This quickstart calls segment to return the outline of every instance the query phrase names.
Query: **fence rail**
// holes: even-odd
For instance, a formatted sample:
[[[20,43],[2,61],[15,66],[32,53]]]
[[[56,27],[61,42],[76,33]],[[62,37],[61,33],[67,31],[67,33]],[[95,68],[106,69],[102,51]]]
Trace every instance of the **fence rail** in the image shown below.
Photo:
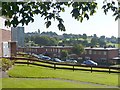
[[[91,66],[78,64],[66,63],[68,64],[64,63],[61,63],[55,62],[44,60],[39,59],[25,58],[20,58],[16,57],[18,58],[12,57],[7,57],[7,59],[14,60],[15,60],[15,63],[18,64],[22,64],[33,65],[47,67],[57,69],[63,69],[74,70],[72,71],[77,70],[87,71],[96,72],[101,72],[116,73],[120,73],[120,70],[119,72],[120,68],[120,67],[115,67],[101,66]],[[102,69],[106,69],[107,70],[102,70]],[[48,65],[44,65],[46,64],[50,64]],[[70,66],[69,67],[65,67],[66,66]],[[20,62],[23,61],[25,62]],[[64,66],[64,67],[60,67],[63,66]],[[44,62],[45,64],[43,64]],[[20,60],[22,61],[19,61]]]

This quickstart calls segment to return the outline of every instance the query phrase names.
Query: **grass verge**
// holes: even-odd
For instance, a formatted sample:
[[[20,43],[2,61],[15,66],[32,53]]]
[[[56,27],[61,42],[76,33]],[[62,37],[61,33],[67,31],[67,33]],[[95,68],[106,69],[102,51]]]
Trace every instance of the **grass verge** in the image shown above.
[[[118,74],[113,74],[98,72],[93,72],[93,73],[86,71],[79,71],[63,70],[58,70],[58,69],[56,70],[48,68],[35,66],[29,65],[31,66],[21,65],[16,65],[18,66],[14,66],[14,68],[9,71],[8,74],[12,77],[30,78],[59,78],[63,79],[72,80],[80,81],[89,82],[101,84],[116,86],[118,85]]]

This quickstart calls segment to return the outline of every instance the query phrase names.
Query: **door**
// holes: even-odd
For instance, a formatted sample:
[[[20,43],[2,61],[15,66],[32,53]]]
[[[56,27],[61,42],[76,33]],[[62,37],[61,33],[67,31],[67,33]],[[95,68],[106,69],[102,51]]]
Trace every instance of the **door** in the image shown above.
[[[10,57],[10,44],[7,42],[3,42],[3,57]]]

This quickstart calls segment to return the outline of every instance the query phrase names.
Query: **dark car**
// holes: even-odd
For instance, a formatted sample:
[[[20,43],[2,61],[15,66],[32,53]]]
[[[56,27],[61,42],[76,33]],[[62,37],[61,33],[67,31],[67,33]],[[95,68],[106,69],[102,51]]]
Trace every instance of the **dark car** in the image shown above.
[[[87,60],[85,61],[81,64],[90,65],[96,66],[99,65],[95,62],[91,60]]]

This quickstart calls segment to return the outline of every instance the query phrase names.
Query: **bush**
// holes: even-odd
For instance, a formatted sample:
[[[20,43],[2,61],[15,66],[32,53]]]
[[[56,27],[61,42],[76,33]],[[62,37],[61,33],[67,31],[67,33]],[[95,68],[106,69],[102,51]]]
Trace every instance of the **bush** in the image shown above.
[[[14,63],[15,62],[8,59],[3,58],[2,61],[2,71],[5,71],[12,67],[12,66]]]

